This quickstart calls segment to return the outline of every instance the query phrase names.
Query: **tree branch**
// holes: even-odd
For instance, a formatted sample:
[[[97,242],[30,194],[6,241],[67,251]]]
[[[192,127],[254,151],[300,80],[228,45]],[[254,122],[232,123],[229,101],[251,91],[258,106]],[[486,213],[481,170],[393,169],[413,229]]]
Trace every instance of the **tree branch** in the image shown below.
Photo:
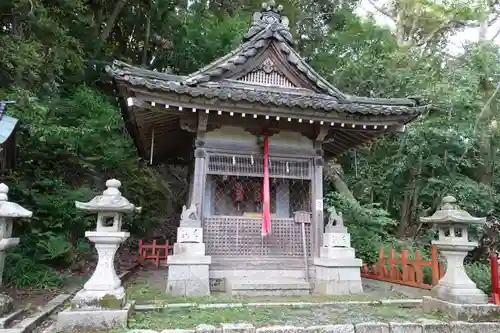
[[[368,0],[369,3],[373,6],[376,11],[384,15],[389,18],[393,21],[395,21],[393,16],[390,13],[380,6],[377,5],[374,0]]]
[[[454,15],[452,18],[444,22],[438,26],[428,34],[428,35],[423,41],[418,44],[418,46],[420,46],[428,44],[431,40],[435,38],[438,33],[442,31],[446,28],[451,26],[454,23],[456,23],[456,21],[454,21],[455,17]]]
[[[493,41],[498,37],[500,36],[500,27],[496,32],[491,39],[491,41]]]
[[[121,11],[127,2],[129,0],[117,0],[114,7],[112,12],[108,19],[104,28],[101,33],[100,37],[100,41],[102,44],[106,41],[114,27],[116,23],[116,21]]]

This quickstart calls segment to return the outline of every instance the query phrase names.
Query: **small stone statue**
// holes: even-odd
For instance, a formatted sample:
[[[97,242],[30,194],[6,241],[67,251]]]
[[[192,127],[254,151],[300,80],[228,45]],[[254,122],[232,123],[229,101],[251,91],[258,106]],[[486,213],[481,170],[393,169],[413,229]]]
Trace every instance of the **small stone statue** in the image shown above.
[[[329,213],[328,222],[325,228],[325,233],[347,233],[347,229],[344,225],[342,214],[343,213],[337,213],[335,207],[331,207],[327,208],[327,209]]]
[[[342,213],[337,214],[336,210],[334,206],[330,206],[332,207],[327,208],[329,215],[328,222],[326,226],[327,229],[335,227],[344,227]]]
[[[191,204],[191,205],[188,210],[187,206],[186,208],[186,205],[183,205],[181,216],[181,222],[195,221],[199,221],[199,217],[197,212],[197,208],[195,204]]]

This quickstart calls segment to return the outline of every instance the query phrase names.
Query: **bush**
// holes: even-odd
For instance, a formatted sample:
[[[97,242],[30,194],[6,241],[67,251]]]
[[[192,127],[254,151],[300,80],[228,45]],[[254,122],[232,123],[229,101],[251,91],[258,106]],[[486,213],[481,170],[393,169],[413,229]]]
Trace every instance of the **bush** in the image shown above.
[[[473,262],[475,263],[470,263],[465,265],[466,271],[468,275],[476,284],[478,288],[484,291],[487,295],[491,295],[491,272],[489,264],[486,264],[478,262]]]
[[[335,207],[338,213],[343,213],[344,222],[349,229],[351,235],[352,247],[356,249],[357,256],[362,259],[365,264],[373,264],[377,262],[379,248],[383,247],[387,248],[394,247],[398,242],[396,238],[389,234],[388,230],[395,226],[397,222],[391,218],[387,212],[376,205],[362,205],[355,201],[347,199],[335,192],[331,192],[326,195],[326,207]]]
[[[165,216],[171,214],[174,203],[168,183],[138,159],[132,141],[124,130],[123,121],[117,107],[105,96],[92,89],[81,87],[60,98],[40,100],[24,89],[9,93],[19,104],[9,107],[9,114],[20,118],[19,149],[19,160],[16,169],[5,176],[3,181],[10,186],[9,199],[33,211],[32,219],[16,220],[14,224],[14,235],[21,238],[21,246],[8,253],[5,277],[6,283],[13,283],[18,287],[31,284],[50,286],[62,282],[61,277],[54,270],[68,268],[83,251],[90,251],[84,244],[84,232],[94,227],[97,215],[76,211],[74,201],[87,201],[103,192],[107,178],[116,178],[122,181],[122,192],[132,203],[143,207],[143,214],[125,217],[124,228],[135,234],[139,235],[156,226]]]

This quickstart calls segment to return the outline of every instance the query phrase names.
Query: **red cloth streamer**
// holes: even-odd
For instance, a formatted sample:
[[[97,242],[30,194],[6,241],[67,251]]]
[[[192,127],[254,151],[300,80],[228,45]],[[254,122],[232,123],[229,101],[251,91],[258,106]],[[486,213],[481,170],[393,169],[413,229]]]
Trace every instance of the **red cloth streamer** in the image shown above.
[[[263,180],[263,199],[262,222],[262,228],[261,232],[262,236],[268,236],[271,232],[271,227],[270,204],[270,195],[269,172],[269,143],[267,133],[264,139],[264,144],[263,159],[264,163],[263,167],[264,171]]]

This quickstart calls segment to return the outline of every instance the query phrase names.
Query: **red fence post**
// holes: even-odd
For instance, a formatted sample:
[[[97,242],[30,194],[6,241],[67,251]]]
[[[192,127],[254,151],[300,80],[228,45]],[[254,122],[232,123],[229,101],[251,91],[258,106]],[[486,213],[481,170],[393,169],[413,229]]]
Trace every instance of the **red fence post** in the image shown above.
[[[402,250],[401,253],[401,263],[402,281],[406,282],[409,280],[408,269],[408,251],[406,250]]]
[[[500,291],[499,282],[498,261],[498,255],[492,253],[490,256],[491,277],[492,295],[493,304],[500,305]]]
[[[384,256],[384,252],[383,248],[380,248],[379,251],[378,266],[378,270],[377,275],[381,277],[385,276],[384,275],[385,266],[384,263],[385,259]]]
[[[393,248],[391,248],[389,254],[388,260],[389,266],[389,274],[388,278],[391,280],[395,280],[397,279],[395,261],[395,252]]]
[[[441,277],[440,274],[440,269],[438,259],[438,250],[436,245],[432,245],[431,250],[431,267],[432,281],[432,285],[434,286],[438,284]]]
[[[419,285],[423,284],[423,269],[422,271],[423,266],[423,262],[421,252],[417,250],[415,254],[415,265],[416,281]]]

